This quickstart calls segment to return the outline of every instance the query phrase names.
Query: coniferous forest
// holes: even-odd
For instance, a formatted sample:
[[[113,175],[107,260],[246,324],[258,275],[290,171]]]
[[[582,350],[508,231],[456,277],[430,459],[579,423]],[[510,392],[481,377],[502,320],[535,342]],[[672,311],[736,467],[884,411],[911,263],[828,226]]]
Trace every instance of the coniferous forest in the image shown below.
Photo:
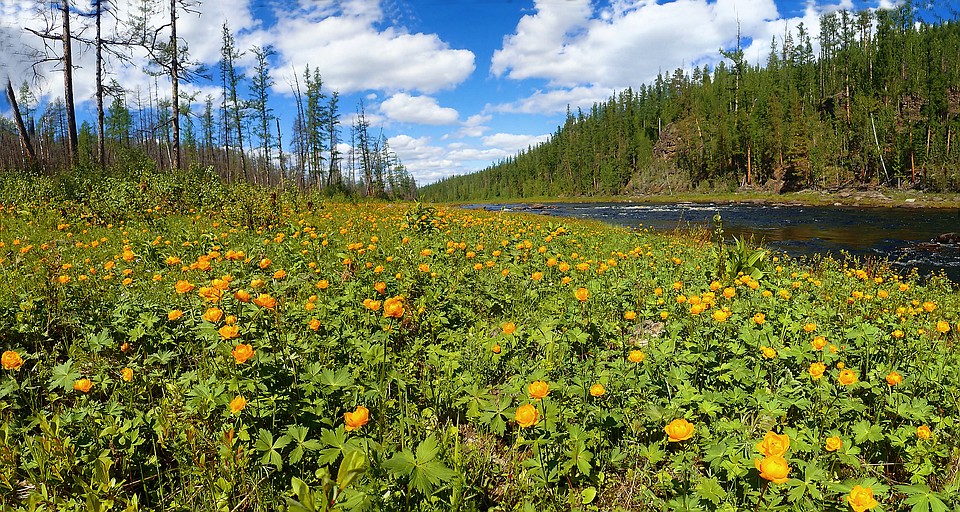
[[[960,23],[956,21],[924,21],[910,2],[894,10],[841,11],[822,16],[819,35],[802,26],[770,41],[769,58],[761,65],[748,63],[742,47],[721,51],[723,60],[712,69],[706,66],[659,75],[653,83],[623,90],[586,112],[568,110],[566,120],[547,141],[474,174],[452,177],[420,190],[430,200],[465,200],[506,198],[668,193],[700,190],[727,191],[746,189],[785,192],[807,189],[828,190],[849,187],[882,186],[939,191],[960,191],[960,140]]]

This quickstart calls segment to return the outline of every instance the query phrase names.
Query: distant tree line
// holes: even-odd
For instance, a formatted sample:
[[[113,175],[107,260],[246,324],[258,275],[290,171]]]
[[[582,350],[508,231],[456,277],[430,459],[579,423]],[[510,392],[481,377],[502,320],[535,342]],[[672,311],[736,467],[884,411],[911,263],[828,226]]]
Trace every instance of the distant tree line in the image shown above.
[[[74,168],[113,170],[211,168],[224,179],[272,186],[285,182],[332,192],[392,198],[412,198],[417,194],[415,181],[381,134],[374,133],[367,121],[362,104],[358,105],[356,121],[349,126],[349,140],[344,139],[338,92],[324,89],[320,70],[307,66],[291,85],[296,115],[289,132],[290,148],[283,148],[282,121],[272,106],[270,94],[275,84],[270,67],[273,48],[250,47],[255,63],[248,75],[236,65],[246,52],[237,47],[235,37],[225,22],[221,29],[221,57],[216,70],[210,71],[190,58],[188,42],[176,34],[180,17],[197,14],[200,0],[141,0],[136,14],[121,20],[113,0],[90,0],[82,6],[69,0],[47,3],[37,14],[45,29],[28,29],[40,44],[26,56],[36,67],[48,62],[56,62],[64,77],[65,97],[42,103],[32,87],[37,82],[25,77],[17,88],[8,78],[4,94],[14,111],[13,119],[0,116],[0,169],[53,174]],[[77,124],[73,82],[77,71],[72,50],[76,45],[95,51],[96,118]],[[142,72],[154,78],[146,88],[127,89],[108,75],[111,64],[133,65],[133,54],[149,56]],[[202,97],[184,92],[183,83],[212,82],[220,84],[220,94]]]
[[[707,187],[713,190],[764,189],[780,192],[807,188],[824,189],[881,185],[939,191],[960,191],[960,23],[952,21],[927,22],[919,18],[916,7],[909,2],[893,10],[841,11],[822,16],[819,35],[811,34],[803,25],[772,40],[768,60],[762,65],[748,64],[741,47],[721,52],[724,58],[713,70],[705,66],[658,76],[654,83],[623,91],[585,112],[568,110],[566,120],[548,140],[477,173],[448,178],[420,190],[426,199],[449,200],[670,192]],[[819,39],[819,53],[814,52],[812,40]]]

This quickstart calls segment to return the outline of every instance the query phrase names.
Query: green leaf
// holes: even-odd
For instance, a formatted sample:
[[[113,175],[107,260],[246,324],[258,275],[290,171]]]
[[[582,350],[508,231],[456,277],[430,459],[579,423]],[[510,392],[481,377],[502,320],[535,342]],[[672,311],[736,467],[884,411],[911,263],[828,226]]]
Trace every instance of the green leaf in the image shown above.
[[[308,485],[303,481],[296,477],[292,477],[291,482],[291,486],[298,500],[287,499],[289,510],[297,512],[316,512],[315,502],[313,497],[313,493]]]
[[[337,482],[341,492],[348,487],[367,470],[368,466],[366,456],[361,450],[354,450],[348,452],[344,457],[339,469],[337,478]]]
[[[348,369],[343,367],[336,372],[328,368],[323,371],[320,378],[320,384],[337,388],[349,386],[353,384],[353,380]]]
[[[255,444],[255,449],[265,453],[261,459],[261,463],[266,464],[272,464],[278,468],[282,468],[283,464],[283,459],[280,453],[281,449],[288,445],[291,439],[288,435],[283,435],[278,439],[274,440],[272,433],[264,429],[260,429],[257,440]]]
[[[581,491],[581,502],[584,506],[593,502],[597,495],[597,489],[592,486],[586,488]]]
[[[904,503],[911,506],[911,512],[946,512],[950,508],[943,502],[941,494],[931,490],[927,485],[910,485],[912,486],[901,485],[896,488],[909,496],[904,501]]]
[[[708,501],[718,506],[727,495],[726,491],[721,487],[716,478],[701,478],[696,484],[694,490],[695,495],[702,501]]]
[[[65,363],[55,366],[52,371],[52,375],[48,383],[48,389],[52,390],[58,388],[66,390],[72,389],[74,382],[80,378],[81,374],[73,369],[72,364],[72,360],[67,360]]]

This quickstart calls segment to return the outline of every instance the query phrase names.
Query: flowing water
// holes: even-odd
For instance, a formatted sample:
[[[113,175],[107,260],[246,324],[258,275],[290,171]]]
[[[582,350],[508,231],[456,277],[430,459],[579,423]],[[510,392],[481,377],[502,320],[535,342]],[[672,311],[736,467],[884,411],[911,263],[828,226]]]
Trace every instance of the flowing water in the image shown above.
[[[943,270],[954,282],[960,282],[960,246],[956,243],[939,243],[934,240],[943,233],[960,232],[960,209],[904,208],[881,208],[692,203],[652,204],[608,203],[552,203],[542,208],[518,203],[489,205],[473,205],[469,207],[491,210],[528,211],[556,216],[595,219],[614,224],[632,227],[647,227],[663,232],[696,227],[712,230],[714,214],[721,214],[725,237],[744,236],[774,251],[782,251],[795,257],[823,254],[839,257],[845,252],[858,257],[886,258],[898,269],[907,272],[916,267],[922,276]]]

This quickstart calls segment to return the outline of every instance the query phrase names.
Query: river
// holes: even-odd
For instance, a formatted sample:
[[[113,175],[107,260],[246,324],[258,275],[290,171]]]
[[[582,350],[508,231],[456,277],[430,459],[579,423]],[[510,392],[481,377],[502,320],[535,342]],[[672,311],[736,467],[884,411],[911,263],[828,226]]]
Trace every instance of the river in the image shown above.
[[[960,232],[960,209],[798,206],[782,205],[688,203],[655,204],[613,203],[552,203],[542,208],[530,209],[530,205],[518,203],[473,205],[467,207],[490,210],[527,211],[555,216],[594,219],[629,227],[647,227],[663,232],[694,227],[704,227],[712,230],[712,219],[718,212],[721,216],[726,238],[745,236],[774,251],[781,251],[795,257],[823,254],[839,257],[845,252],[854,256],[887,258],[899,271],[907,272],[916,267],[922,276],[943,270],[954,282],[960,282],[960,245],[935,243],[933,239],[946,232]]]

